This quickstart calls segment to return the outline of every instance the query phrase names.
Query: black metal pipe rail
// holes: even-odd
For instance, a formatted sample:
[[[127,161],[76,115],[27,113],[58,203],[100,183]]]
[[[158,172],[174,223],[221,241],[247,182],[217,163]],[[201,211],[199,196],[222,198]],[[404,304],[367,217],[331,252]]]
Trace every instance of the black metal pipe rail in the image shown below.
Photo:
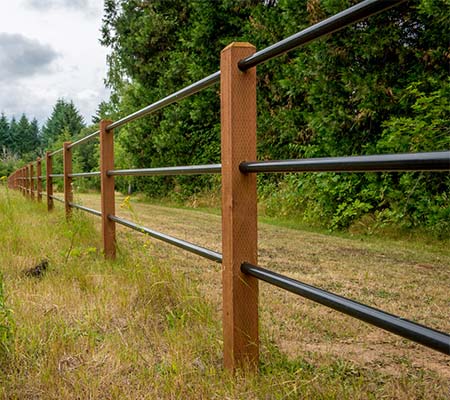
[[[306,44],[314,40],[340,30],[353,23],[384,11],[405,2],[407,0],[365,0],[337,14],[307,28],[250,56],[239,61],[238,65],[240,70],[244,71]]]
[[[157,111],[173,103],[186,98],[194,94],[219,82],[220,80],[220,70],[182,89],[170,95],[123,118],[111,124],[107,127],[108,131],[119,127],[127,123]]]
[[[258,161],[245,162],[240,164],[240,171],[244,173],[281,172],[382,172],[405,171],[450,171],[450,151],[443,151],[441,152],[413,153],[401,154],[356,156],[344,157],[310,158],[311,159],[290,160]]]
[[[94,171],[96,172],[92,172],[78,173],[68,174],[68,177],[72,178],[81,177],[85,177],[100,176],[101,173],[98,171]]]
[[[106,171],[108,176],[136,176],[173,175],[184,175],[207,174],[216,174],[221,173],[221,164],[210,164],[208,165],[178,166],[172,167],[151,168],[135,169],[113,170]]]
[[[61,152],[63,152],[63,148],[59,148],[61,149],[58,149],[48,155],[51,157]]]
[[[64,174],[50,174],[49,177],[54,178],[64,178]]]
[[[386,330],[408,339],[446,354],[450,354],[450,336],[447,334],[402,318],[346,298],[304,283],[257,266],[247,263],[243,263],[241,267],[242,272],[301,296],[366,322],[370,324]]]
[[[97,131],[82,138],[72,143],[68,146],[68,149],[70,149],[74,147],[75,146],[83,144],[94,138],[100,134],[100,130],[97,130]]]
[[[101,217],[102,215],[102,213],[101,212],[94,209],[89,208],[75,203],[69,202],[70,207],[78,209],[92,214]]]
[[[62,199],[53,195],[52,195],[48,196],[48,197],[59,202],[64,203],[65,203],[64,199]]]
[[[136,224],[130,221],[112,215],[108,215],[109,219],[117,223],[137,231],[148,235],[155,238],[203,257],[216,262],[221,263],[222,261],[222,255],[219,253],[177,238],[164,234]]]

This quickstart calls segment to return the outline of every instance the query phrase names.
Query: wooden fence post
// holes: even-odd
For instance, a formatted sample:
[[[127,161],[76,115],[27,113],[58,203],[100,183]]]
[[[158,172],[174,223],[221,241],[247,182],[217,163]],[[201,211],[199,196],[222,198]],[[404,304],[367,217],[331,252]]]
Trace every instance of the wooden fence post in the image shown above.
[[[26,175],[26,196],[29,197],[30,197],[30,191],[31,187],[30,182],[30,170],[29,165],[26,165],[25,169]]]
[[[42,177],[41,179],[42,171],[41,159],[39,156],[37,159],[36,169],[37,179],[37,198],[38,202],[42,202]]]
[[[245,261],[253,264],[257,264],[257,213],[256,180],[255,174],[244,174],[239,171],[239,164],[244,161],[256,160],[256,67],[242,73],[238,68],[238,61],[254,53],[255,47],[248,43],[232,43],[221,52],[221,140],[222,162],[222,242],[223,318],[224,362],[225,367],[233,371],[237,368],[252,370],[257,369],[259,354],[258,318],[258,279],[246,275],[241,272],[241,264]]]
[[[46,153],[46,182],[47,204],[47,208],[49,212],[53,209],[54,205],[52,195],[53,197],[53,184],[52,177],[50,176],[53,172],[52,171],[52,159],[50,153],[52,152],[48,151]]]
[[[100,156],[101,190],[102,231],[103,245],[105,259],[115,259],[116,255],[116,245],[115,222],[110,220],[107,216],[111,215],[115,215],[115,185],[114,176],[108,176],[106,171],[114,169],[114,135],[113,131],[107,131],[106,127],[112,123],[108,120],[102,120],[100,123]]]
[[[73,201],[72,178],[68,175],[72,174],[72,152],[69,146],[72,142],[63,142],[63,157],[64,179],[64,197],[65,207],[66,219],[70,219],[72,213],[72,209],[70,205]]]
[[[23,194],[26,198],[27,190],[26,167],[24,167],[26,166],[22,167],[22,173],[23,179],[22,177],[23,190]]]
[[[34,186],[35,188],[34,181],[34,167],[33,163],[30,163],[29,167],[30,179],[30,197],[33,201],[35,199],[35,195]]]

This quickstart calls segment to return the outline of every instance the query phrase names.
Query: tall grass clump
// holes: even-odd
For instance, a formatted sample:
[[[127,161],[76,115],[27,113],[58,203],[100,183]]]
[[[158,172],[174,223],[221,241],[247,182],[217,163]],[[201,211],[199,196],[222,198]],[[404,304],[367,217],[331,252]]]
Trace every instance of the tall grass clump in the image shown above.
[[[2,274],[0,274],[0,362],[6,358],[10,354],[12,341],[13,337],[13,322],[11,312],[8,308],[6,304],[4,291],[3,278]]]

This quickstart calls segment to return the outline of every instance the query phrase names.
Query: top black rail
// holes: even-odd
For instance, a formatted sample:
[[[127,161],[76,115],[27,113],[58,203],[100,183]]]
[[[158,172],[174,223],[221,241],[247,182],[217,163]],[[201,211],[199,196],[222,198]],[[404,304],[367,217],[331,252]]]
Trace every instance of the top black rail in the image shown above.
[[[61,152],[63,152],[63,148],[59,148],[61,149],[58,149],[49,154],[50,158],[51,157]]]
[[[238,64],[240,70],[244,71],[306,44],[314,40],[342,29],[353,23],[384,11],[405,2],[407,0],[365,0],[333,16],[307,28],[248,57],[242,60]]]
[[[108,131],[119,127],[134,120],[157,111],[175,102],[179,101],[192,95],[219,82],[220,80],[220,70],[182,89],[170,95],[123,118],[111,124],[107,127]]]
[[[311,26],[283,40],[253,54],[253,55],[242,60],[238,64],[239,68],[244,71],[271,59],[308,43],[316,39],[342,29],[353,23],[386,10],[406,1],[407,0],[365,0],[325,20]],[[186,98],[204,89],[212,86],[220,81],[220,70],[178,91],[108,125],[106,129],[109,131],[121,127],[127,123],[142,117],[153,113],[171,104]],[[68,146],[69,149],[77,145],[84,143],[98,135],[101,132],[97,131],[89,135],[76,141]],[[63,150],[60,149],[50,154],[53,155]]]
[[[70,144],[68,147],[70,149],[75,146],[78,145],[85,143],[90,140],[94,138],[100,134],[100,132],[98,129],[97,131],[82,138]]]

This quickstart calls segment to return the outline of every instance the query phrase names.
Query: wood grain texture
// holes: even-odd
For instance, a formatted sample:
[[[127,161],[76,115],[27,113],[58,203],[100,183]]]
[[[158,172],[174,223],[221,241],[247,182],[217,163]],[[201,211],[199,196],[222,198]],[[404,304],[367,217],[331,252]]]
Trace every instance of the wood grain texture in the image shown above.
[[[53,194],[53,184],[52,179],[50,176],[53,172],[52,163],[52,159],[50,155],[50,151],[46,151],[46,181],[47,203],[47,207],[48,211],[50,211],[54,208],[53,200],[51,197]]]
[[[222,265],[223,301],[224,366],[233,371],[237,368],[252,370],[257,369],[259,348],[258,325],[258,280],[241,273],[240,267],[243,262],[257,263],[257,223],[256,178],[255,174],[242,174],[239,169],[239,164],[244,161],[256,160],[256,71],[255,67],[243,73],[237,67],[238,61],[254,53],[256,48],[248,43],[232,43],[221,52],[221,127],[222,171],[222,241],[223,261]]]
[[[115,259],[116,255],[116,233],[115,222],[109,219],[107,215],[115,215],[115,185],[114,176],[108,176],[106,171],[114,169],[114,135],[113,130],[107,132],[106,127],[111,124],[111,121],[105,120],[100,121],[100,156],[101,190],[102,231],[104,257],[110,259]]]
[[[33,201],[35,198],[35,180],[33,179],[34,173],[34,167],[33,163],[30,163],[29,166],[30,181],[29,179],[30,187],[30,197]]]
[[[69,146],[72,142],[64,142],[63,147],[63,156],[64,178],[64,195],[65,209],[66,219],[70,219],[72,214],[72,209],[69,203],[73,202],[72,179],[68,174],[72,174],[72,152]]]
[[[37,198],[38,202],[42,202],[42,177],[41,179],[42,173],[42,167],[41,158],[37,158],[36,165],[37,185]]]

